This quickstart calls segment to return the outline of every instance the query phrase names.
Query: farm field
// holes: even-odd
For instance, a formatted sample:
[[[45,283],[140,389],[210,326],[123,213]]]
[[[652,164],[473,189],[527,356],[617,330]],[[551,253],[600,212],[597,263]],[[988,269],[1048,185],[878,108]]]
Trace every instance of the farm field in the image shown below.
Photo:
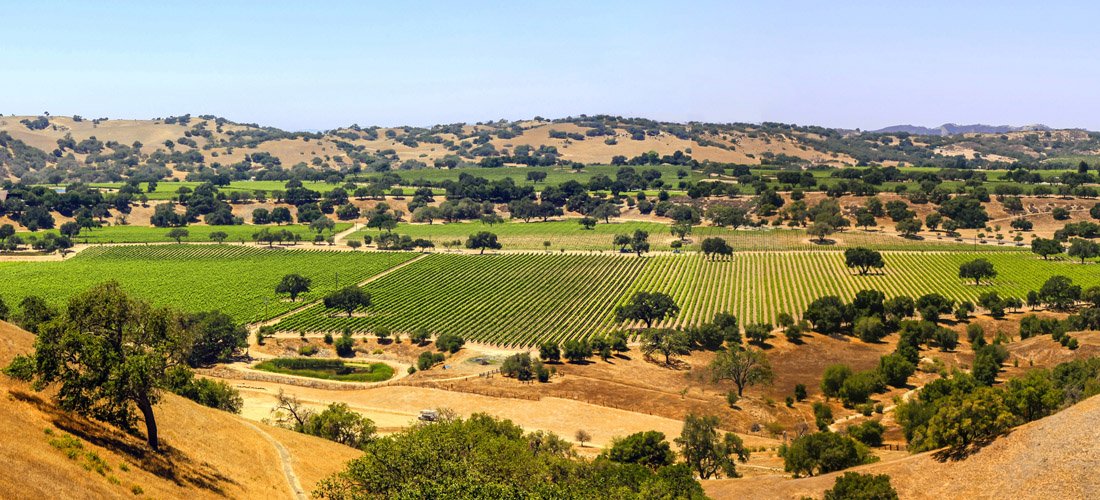
[[[194,312],[218,309],[230,315],[237,321],[256,321],[288,311],[302,304],[302,297],[295,304],[275,295],[274,288],[285,274],[298,273],[313,279],[313,292],[304,295],[304,299],[315,299],[336,288],[337,273],[341,284],[355,283],[413,258],[415,253],[376,253],[275,249],[228,245],[173,245],[106,247],[91,248],[67,260],[58,262],[0,262],[0,297],[14,306],[26,295],[40,295],[59,307],[72,295],[107,280],[116,280],[137,296],[155,303]]]
[[[457,333],[470,340],[506,345],[528,345],[543,341],[588,336],[610,328],[614,305],[650,260],[615,256],[514,254],[477,256],[469,255],[434,254],[369,283],[365,288],[372,296],[372,307],[349,318],[340,312],[317,305],[283,320],[275,329],[287,331],[340,331],[346,327],[356,331],[369,331],[380,326],[402,333],[425,327],[433,333]]]
[[[975,302],[981,293],[995,290],[1003,297],[1024,298],[1028,291],[1039,289],[1051,275],[1065,275],[1084,287],[1100,284],[1100,273],[1094,263],[1084,265],[1068,260],[1044,261],[1029,253],[883,251],[886,267],[882,274],[861,276],[846,267],[842,252],[743,253],[727,261],[707,261],[701,256],[659,256],[652,259],[623,300],[635,291],[659,291],[671,295],[681,308],[680,315],[661,326],[687,326],[709,321],[715,313],[728,311],[736,315],[743,325],[748,322],[775,322],[777,313],[788,312],[797,318],[813,300],[824,295],[838,295],[848,302],[861,289],[878,289],[888,296],[907,295],[913,297],[935,292],[957,301],[964,300]],[[992,262],[999,275],[991,285],[978,286],[957,277],[959,265],[976,258],[984,258]]]
[[[560,249],[594,251],[617,253],[617,248],[611,243],[615,234],[630,234],[639,229],[649,232],[652,251],[671,251],[670,245],[676,238],[670,231],[670,225],[656,222],[638,221],[626,221],[598,224],[591,230],[583,229],[576,219],[560,220],[523,222],[513,221],[490,226],[479,222],[416,224],[401,223],[394,231],[399,234],[431,240],[439,249],[445,241],[464,240],[471,234],[481,231],[488,231],[497,235],[505,250],[545,250],[544,242],[550,241],[549,250],[556,251]],[[887,233],[851,230],[831,236],[836,244],[824,245],[811,242],[805,231],[790,229],[732,229],[709,226],[695,226],[684,246],[685,250],[698,250],[702,239],[712,236],[723,237],[736,251],[784,251],[789,250],[830,251],[851,246],[864,246],[881,250],[931,250],[942,249],[971,250],[975,245],[931,238],[923,240],[909,240]],[[1007,244],[980,247],[982,251],[1019,251],[1027,249]],[[362,229],[349,236],[348,240],[361,240],[366,234],[376,238],[380,233],[377,229]]]
[[[280,321],[277,330],[310,332],[351,330],[365,332],[381,326],[402,333],[425,327],[434,334],[453,333],[470,340],[508,346],[533,345],[542,341],[591,336],[619,328],[612,315],[615,308],[637,291],[660,291],[672,295],[683,311],[663,326],[689,326],[708,321],[718,312],[731,311],[743,322],[773,322],[780,311],[798,316],[816,297],[835,294],[849,300],[860,289],[871,288],[883,291],[888,297],[903,294],[915,297],[935,291],[957,300],[975,300],[980,293],[995,290],[1003,296],[1023,297],[1029,290],[1037,290],[1048,277],[1062,273],[1084,287],[1100,284],[1095,264],[1082,265],[1068,261],[1043,261],[1027,252],[885,252],[886,268],[884,274],[859,276],[844,266],[842,252],[756,252],[736,254],[731,260],[710,262],[699,255],[665,255],[642,258],[627,256],[512,254],[490,256],[435,254],[385,276],[364,287],[372,294],[373,305],[350,318],[318,305]],[[978,257],[989,258],[1001,275],[991,285],[975,286],[957,278],[958,264]]]
[[[108,226],[91,230],[84,229],[74,240],[75,243],[154,243],[176,241],[167,235],[172,229],[146,226],[126,225],[124,226]],[[265,227],[273,230],[284,229],[301,236],[303,242],[310,242],[315,234],[307,225],[293,224],[279,226],[271,225],[248,225],[220,226],[191,225],[184,227],[190,234],[182,242],[211,242],[210,234],[219,230],[229,236],[224,240],[228,243],[253,242],[252,236]],[[40,237],[47,232],[57,234],[57,230],[33,232],[25,232],[17,233],[25,240],[31,236]],[[337,222],[333,232],[337,233],[352,227],[351,223]],[[325,232],[326,237],[332,233]]]

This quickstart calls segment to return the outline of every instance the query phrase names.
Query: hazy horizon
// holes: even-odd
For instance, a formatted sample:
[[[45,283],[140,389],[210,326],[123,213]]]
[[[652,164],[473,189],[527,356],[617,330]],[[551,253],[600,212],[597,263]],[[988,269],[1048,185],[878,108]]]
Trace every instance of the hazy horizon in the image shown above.
[[[1072,2],[967,4],[940,2],[913,4],[785,2],[626,2],[529,4],[474,2],[458,5],[445,2],[371,3],[325,2],[322,6],[249,1],[110,6],[61,1],[6,6],[0,106],[1,113],[150,118],[181,114],[209,114],[291,130],[324,130],[352,124],[394,126],[607,114],[671,121],[750,122],[768,121],[867,130],[906,124],[933,127],[948,123],[1100,129],[1100,70],[1091,51],[1100,39],[1092,25],[1100,6]]]

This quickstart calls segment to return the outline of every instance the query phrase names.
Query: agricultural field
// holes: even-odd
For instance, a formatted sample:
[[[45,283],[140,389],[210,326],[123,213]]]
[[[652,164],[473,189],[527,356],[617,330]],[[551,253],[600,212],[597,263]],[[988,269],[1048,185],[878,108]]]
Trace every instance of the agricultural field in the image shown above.
[[[1054,275],[1065,275],[1084,287],[1100,284],[1100,272],[1095,264],[1080,264],[1070,260],[1044,261],[1029,253],[985,252],[893,251],[882,253],[887,265],[881,274],[861,276],[846,267],[841,252],[809,252],[742,253],[727,261],[708,261],[700,256],[659,256],[652,259],[622,301],[635,291],[659,291],[671,295],[681,308],[682,313],[662,326],[679,327],[707,322],[718,312],[732,312],[743,322],[775,322],[777,313],[788,312],[797,318],[813,300],[824,295],[837,295],[848,301],[861,289],[878,289],[888,296],[907,295],[913,297],[935,292],[955,300],[976,301],[979,294],[996,290],[1001,296],[1023,298],[1029,290],[1038,290],[1046,279]],[[992,262],[999,275],[991,285],[978,286],[958,278],[959,264],[981,257]]]
[[[239,321],[253,322],[283,313],[301,305],[303,300],[315,299],[336,288],[337,278],[342,285],[358,282],[414,258],[414,253],[372,253],[311,250],[270,249],[235,245],[172,245],[100,247],[91,248],[67,260],[58,262],[0,262],[0,297],[14,306],[26,295],[40,295],[59,307],[72,295],[104,281],[116,280],[135,295],[158,304],[190,311],[221,310]],[[313,291],[293,303],[275,294],[273,289],[287,273],[298,273],[313,279]]]
[[[618,253],[612,241],[615,234],[630,234],[639,229],[649,232],[652,251],[671,251],[670,245],[676,238],[670,231],[670,224],[642,221],[616,221],[609,224],[600,223],[590,230],[583,229],[576,219],[524,222],[514,221],[489,226],[480,222],[417,224],[400,223],[394,231],[399,234],[431,240],[439,250],[446,241],[464,240],[471,234],[482,231],[495,233],[505,250],[579,250]],[[805,231],[792,229],[733,229],[710,226],[697,226],[684,244],[683,250],[698,251],[701,240],[712,236],[723,237],[736,251],[784,251],[789,250],[830,251],[851,246],[864,246],[881,250],[972,249],[975,245],[939,239],[912,240],[876,231],[850,230],[830,236],[834,243],[824,245],[811,242]],[[348,236],[348,240],[361,240],[365,236],[377,237],[380,232],[375,229],[362,229]],[[982,246],[982,250],[997,251],[1018,251],[1022,248],[1008,244],[1000,246]]]
[[[340,331],[347,327],[357,331],[369,331],[380,326],[402,333],[424,328],[434,333],[457,333],[468,339],[504,345],[528,345],[543,341],[588,336],[610,328],[614,305],[651,259],[614,256],[514,254],[477,256],[471,255],[434,254],[376,280],[364,287],[372,296],[372,307],[347,318],[343,313],[318,305],[289,317],[276,325],[276,329],[286,331]]]
[[[454,333],[471,340],[502,345],[534,345],[541,341],[590,336],[620,328],[613,316],[614,307],[625,302],[636,291],[659,291],[672,295],[683,311],[663,326],[685,327],[709,321],[716,312],[730,311],[746,322],[774,322],[776,314],[788,311],[797,317],[812,300],[833,293],[849,300],[859,289],[874,288],[892,296],[937,292],[957,300],[975,300],[980,293],[995,290],[1003,296],[1023,297],[1029,290],[1037,290],[1048,277],[1062,273],[1083,286],[1100,284],[1095,264],[1082,265],[1069,261],[1044,261],[1027,252],[996,252],[893,251],[883,254],[888,265],[882,274],[861,276],[844,267],[842,252],[744,252],[726,261],[708,261],[699,255],[664,255],[642,258],[627,256],[512,254],[489,256],[434,254],[367,284],[374,305],[347,318],[342,313],[316,305],[276,324],[278,330],[306,332],[340,331],[346,328],[362,332],[382,327],[402,333],[424,327],[433,333]],[[991,285],[975,286],[957,277],[959,264],[980,257],[991,260],[1001,275]]]
[[[120,226],[116,225],[89,230],[85,229],[73,239],[74,243],[98,244],[125,243],[155,243],[176,241],[167,236],[171,229],[146,226],[128,225]],[[315,233],[306,225],[292,224],[278,226],[272,225],[260,226],[247,224],[245,225],[223,226],[189,225],[183,228],[189,232],[189,236],[180,241],[185,242],[197,243],[211,242],[210,234],[217,231],[223,232],[228,235],[225,241],[229,243],[253,242],[252,236],[264,228],[288,230],[301,236],[303,242],[311,242]],[[58,233],[56,230],[17,233],[26,241],[30,236],[41,237],[46,233]],[[332,233],[338,233],[352,227],[351,223],[337,222]],[[333,234],[326,231],[325,236]]]

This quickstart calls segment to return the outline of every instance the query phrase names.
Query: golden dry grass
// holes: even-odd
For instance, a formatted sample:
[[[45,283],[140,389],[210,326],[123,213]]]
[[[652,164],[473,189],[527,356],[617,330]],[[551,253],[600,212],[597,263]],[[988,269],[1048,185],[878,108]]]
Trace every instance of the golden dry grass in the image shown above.
[[[0,469],[0,490],[5,498],[113,498],[134,496],[131,488],[137,485],[146,496],[164,498],[283,498],[293,497],[277,451],[252,425],[259,427],[279,441],[290,453],[293,468],[305,491],[311,491],[320,479],[342,468],[345,462],[360,455],[356,450],[324,440],[262,425],[246,423],[238,416],[201,406],[168,393],[156,408],[164,451],[158,455],[149,451],[140,435],[131,435],[111,426],[74,416],[58,410],[51,402],[49,392],[38,393],[21,383],[0,375],[0,392],[6,400],[0,406],[0,460],[6,465]],[[6,365],[14,355],[31,351],[34,336],[0,321],[0,364]],[[72,435],[82,442],[82,454],[72,459],[50,445],[47,429],[55,436]],[[94,453],[111,467],[104,475],[85,469],[88,453]]]

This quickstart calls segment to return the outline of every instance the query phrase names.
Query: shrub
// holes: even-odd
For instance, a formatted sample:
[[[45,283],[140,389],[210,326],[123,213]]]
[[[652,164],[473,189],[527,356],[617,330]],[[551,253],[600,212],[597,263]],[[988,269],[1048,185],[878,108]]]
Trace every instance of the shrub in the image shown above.
[[[853,438],[868,446],[877,447],[882,445],[885,428],[879,421],[873,420],[869,420],[860,424],[851,426],[847,428],[847,433]]]
[[[839,395],[839,392],[845,380],[852,374],[852,370],[847,365],[841,364],[835,364],[827,367],[824,372],[822,379],[821,386],[822,392],[828,397],[835,397]]]
[[[316,354],[320,351],[317,346],[310,344],[305,344],[307,345],[299,346],[298,353],[303,356],[311,356]]]
[[[780,455],[784,460],[785,470],[797,476],[822,474],[876,461],[867,448],[850,437],[831,432],[820,432],[802,436],[796,439],[789,445],[785,445],[780,448]]]
[[[885,389],[885,383],[881,374],[876,371],[869,370],[855,373],[845,379],[839,391],[838,395],[847,407],[856,404],[866,403],[872,393],[880,392]]]
[[[825,500],[898,500],[898,495],[890,483],[890,476],[885,474],[876,475],[848,472],[837,478],[832,489],[826,490],[824,496]]]

